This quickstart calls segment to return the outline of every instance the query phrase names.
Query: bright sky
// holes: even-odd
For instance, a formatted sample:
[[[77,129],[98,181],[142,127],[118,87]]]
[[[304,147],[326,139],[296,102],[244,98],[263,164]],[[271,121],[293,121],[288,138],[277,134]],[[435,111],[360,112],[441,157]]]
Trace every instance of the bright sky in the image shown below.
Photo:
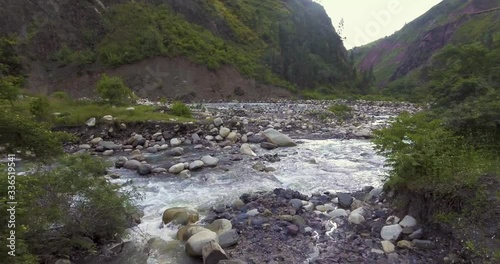
[[[347,49],[369,43],[380,38],[390,35],[403,27],[406,23],[410,22],[427,11],[433,6],[442,1],[440,0],[322,0],[318,0],[325,8],[332,21],[334,26],[338,31],[338,26],[341,19],[344,18],[344,28],[341,36],[347,39],[343,42]]]

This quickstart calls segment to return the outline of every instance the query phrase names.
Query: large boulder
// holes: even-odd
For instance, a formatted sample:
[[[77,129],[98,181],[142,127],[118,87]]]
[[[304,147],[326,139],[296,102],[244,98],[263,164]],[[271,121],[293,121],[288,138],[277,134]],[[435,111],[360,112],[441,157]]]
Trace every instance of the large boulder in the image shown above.
[[[172,208],[166,209],[163,214],[162,219],[163,223],[166,224],[173,222],[173,223],[178,224],[185,225],[197,222],[199,219],[199,215],[195,210],[185,207],[174,207]]]
[[[105,150],[117,150],[121,148],[123,146],[113,143],[115,142],[107,141],[100,141],[98,144],[98,146],[102,146]]]
[[[190,237],[187,241],[185,246],[185,250],[187,254],[194,257],[198,257],[202,256],[202,252],[203,246],[213,241],[217,242],[218,244],[218,238],[216,233],[211,231],[204,231],[197,233]]]
[[[290,138],[286,135],[281,133],[274,129],[271,128],[266,130],[263,133],[264,137],[270,142],[280,147],[287,147],[296,146],[296,143]]]

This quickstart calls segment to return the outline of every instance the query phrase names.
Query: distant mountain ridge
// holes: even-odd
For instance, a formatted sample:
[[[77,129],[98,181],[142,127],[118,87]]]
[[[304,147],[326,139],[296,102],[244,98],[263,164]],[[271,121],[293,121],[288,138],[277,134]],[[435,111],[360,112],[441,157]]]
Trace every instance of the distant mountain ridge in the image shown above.
[[[65,0],[7,0],[0,13],[0,32],[3,36],[14,35],[19,38],[19,52],[30,77],[28,86],[39,91],[39,87],[45,87],[44,92],[66,89],[70,94],[91,95],[93,88],[80,87],[81,82],[88,86],[94,86],[97,73],[104,72],[114,73],[115,69],[157,57],[166,59],[186,58],[194,64],[206,66],[206,72],[190,72],[195,66],[190,66],[183,71],[190,73],[177,85],[184,88],[174,89],[162,87],[152,93],[157,97],[161,94],[203,89],[217,90],[220,85],[224,91],[243,90],[247,87],[232,87],[222,78],[219,69],[230,67],[235,68],[242,76],[233,75],[230,79],[251,78],[260,83],[283,87],[293,90],[313,89],[319,86],[334,86],[352,80],[352,66],[348,60],[347,51],[323,7],[311,0],[241,0],[237,1],[221,0],[145,0],[141,1],[121,0],[83,0],[79,1]],[[118,69],[128,84],[141,94],[142,77]],[[211,87],[205,89],[197,75],[211,75]],[[164,72],[162,76],[172,75],[157,82],[171,84],[174,73]],[[79,86],[78,91],[72,90],[71,85]],[[162,64],[171,67],[164,60]]]
[[[408,24],[392,35],[361,47],[356,48],[352,50],[357,66],[368,71],[372,66],[377,84],[382,87],[391,82],[413,74],[430,60],[434,54],[449,44],[467,44],[482,41],[487,38],[500,38],[500,1],[496,0],[444,0],[424,14]]]

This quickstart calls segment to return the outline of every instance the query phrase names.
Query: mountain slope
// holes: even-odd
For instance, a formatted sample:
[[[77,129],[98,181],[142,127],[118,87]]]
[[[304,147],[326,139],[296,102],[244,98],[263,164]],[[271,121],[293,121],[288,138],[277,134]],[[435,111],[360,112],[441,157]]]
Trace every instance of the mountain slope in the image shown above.
[[[400,30],[392,35],[365,46],[353,49],[356,65],[366,70],[372,67],[379,86],[385,86],[390,82],[411,76],[422,66],[428,63],[432,56],[449,44],[456,45],[467,44],[478,42],[491,41],[495,38],[500,38],[500,10],[496,9],[500,4],[499,0],[444,0],[424,14],[406,25]]]
[[[44,86],[47,92],[64,89],[73,94],[90,95],[93,87],[82,88],[86,91],[74,91],[62,83],[79,83],[81,78],[94,80],[98,73],[112,71],[126,65],[133,65],[149,58],[160,57],[165,61],[176,58],[186,58],[194,64],[186,69],[188,71],[197,65],[207,66],[205,71],[191,74],[193,78],[200,74],[220,76],[219,70],[228,67],[237,69],[243,76],[232,76],[239,79],[252,78],[264,83],[291,89],[308,89],[323,85],[333,86],[350,80],[351,72],[347,57],[347,52],[323,7],[311,0],[243,0],[239,1],[217,0],[168,1],[148,0],[140,1],[118,0],[86,0],[82,1],[56,0],[46,1],[8,0],[0,17],[0,33],[5,36],[14,34],[20,40],[19,53],[30,76],[28,87],[34,88]],[[130,86],[134,84],[136,92],[141,93],[141,76],[122,76]],[[202,84],[187,78],[187,84],[195,90],[203,89]],[[166,77],[151,76],[161,83],[173,82]],[[173,91],[163,86],[154,96]],[[227,83],[215,81],[212,86],[223,86],[227,90]],[[169,75],[174,78],[173,73],[163,71],[161,75]],[[93,80],[87,84],[92,87]]]

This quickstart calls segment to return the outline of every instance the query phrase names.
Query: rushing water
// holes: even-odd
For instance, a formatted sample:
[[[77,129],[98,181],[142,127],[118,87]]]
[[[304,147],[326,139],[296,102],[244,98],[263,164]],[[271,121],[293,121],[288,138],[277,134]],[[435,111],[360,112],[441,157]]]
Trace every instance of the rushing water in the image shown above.
[[[141,223],[132,233],[132,240],[146,240],[152,237],[159,237],[167,241],[173,240],[177,230],[173,228],[161,228],[162,224],[161,219],[163,211],[168,208],[178,206],[186,206],[196,208],[202,216],[212,206],[222,203],[231,203],[244,193],[256,191],[271,190],[275,188],[290,188],[308,194],[329,190],[344,191],[354,191],[368,185],[377,186],[381,184],[384,171],[384,158],[375,153],[371,143],[366,140],[299,140],[300,144],[296,147],[290,148],[282,148],[271,151],[260,149],[256,151],[257,155],[272,154],[278,154],[282,161],[274,163],[265,162],[266,166],[277,168],[275,172],[268,173],[255,171],[251,166],[257,162],[249,157],[224,167],[226,169],[214,168],[206,168],[198,172],[192,173],[193,177],[189,179],[182,179],[164,176],[145,178],[127,170],[121,169],[114,171],[122,175],[122,179],[112,180],[116,183],[126,183],[123,188],[137,187],[143,195],[143,199],[138,201],[139,206],[144,209],[144,216]],[[173,263],[182,262],[171,256]],[[221,157],[230,154],[221,153]]]
[[[185,206],[197,209],[202,219],[210,207],[223,203],[230,204],[244,193],[259,191],[269,191],[275,188],[288,188],[309,194],[331,190],[349,192],[358,190],[365,186],[381,186],[385,172],[384,158],[376,154],[369,140],[304,140],[296,139],[298,147],[282,148],[270,151],[259,148],[255,151],[258,156],[269,154],[277,154],[281,161],[273,163],[263,162],[277,170],[269,173],[256,171],[251,167],[259,160],[247,156],[241,161],[231,161],[231,154],[234,150],[215,152],[215,156],[221,160],[217,168],[205,168],[200,171],[192,173],[192,177],[188,179],[166,176],[141,177],[134,172],[123,169],[114,169],[123,177],[112,181],[123,185],[125,189],[135,187],[140,191],[143,197],[137,204],[145,211],[141,224],[131,231],[131,240],[143,242],[153,237],[158,237],[166,241],[175,241],[176,228],[162,227],[162,215],[165,209],[178,206]],[[150,256],[147,263],[197,263],[185,256],[182,247],[177,246],[162,256]],[[214,109],[262,107],[262,104],[211,104],[206,107]],[[203,155],[199,150],[188,148],[188,152],[181,162],[197,160]],[[386,124],[391,116],[384,113],[376,116],[371,125]],[[305,104],[293,107],[304,111],[313,106]],[[157,159],[155,165],[165,164],[165,160]]]

